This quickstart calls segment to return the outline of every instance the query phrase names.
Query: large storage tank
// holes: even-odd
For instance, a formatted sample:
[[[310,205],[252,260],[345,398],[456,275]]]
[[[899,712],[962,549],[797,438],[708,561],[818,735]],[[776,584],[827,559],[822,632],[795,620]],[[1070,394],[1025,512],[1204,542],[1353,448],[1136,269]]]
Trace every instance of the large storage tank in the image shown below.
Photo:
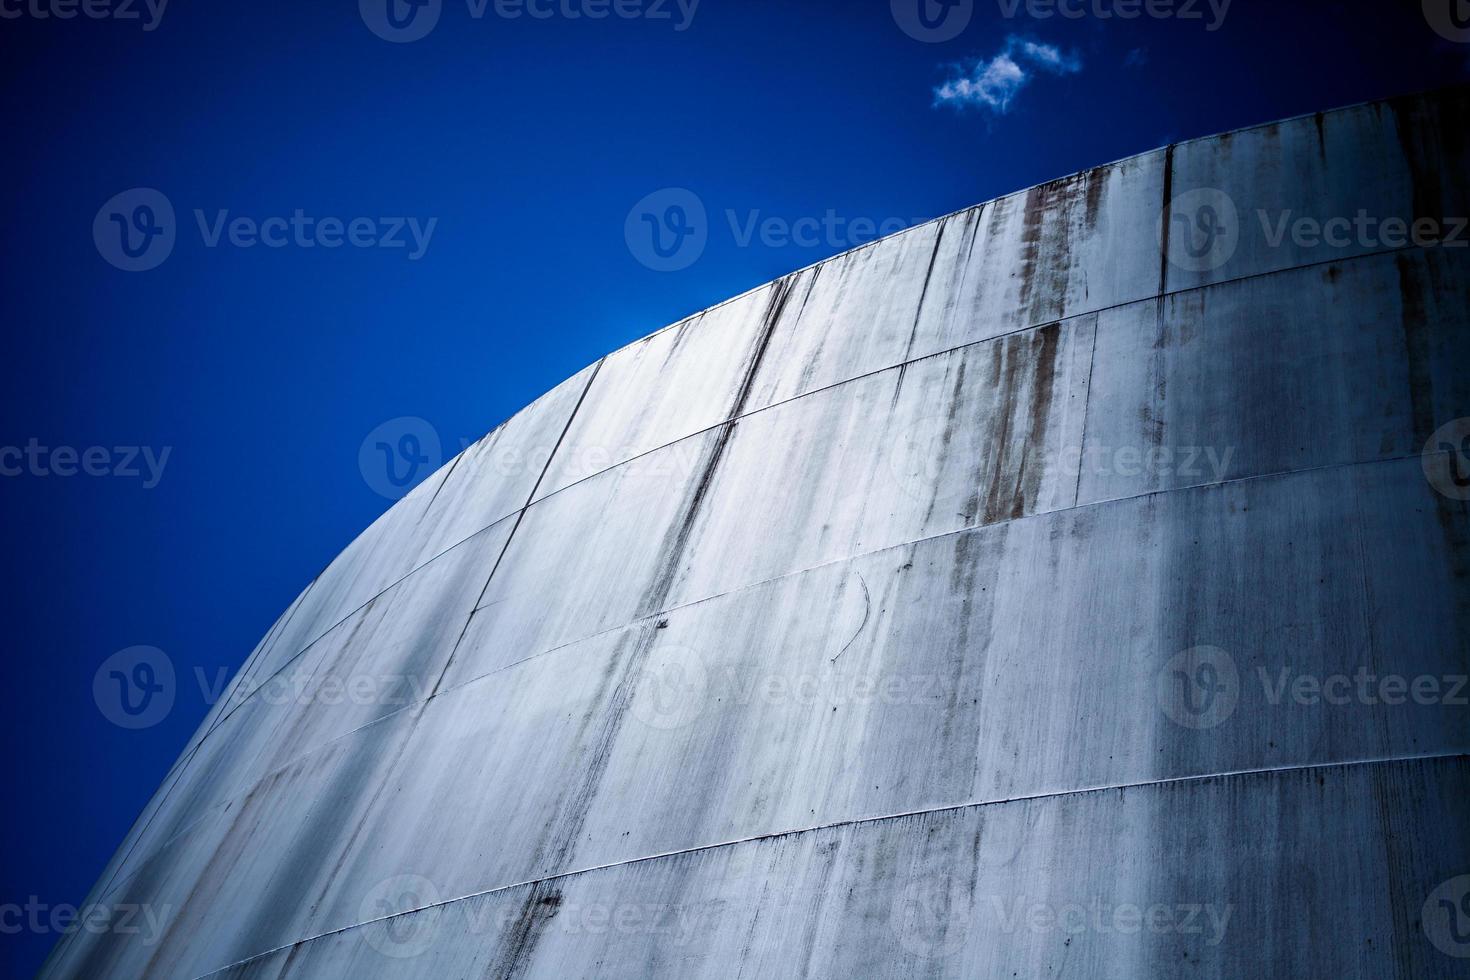
[[[59,944],[44,974],[61,977],[1211,977],[1462,978],[1470,968],[1470,738],[1464,677],[1470,669],[1470,233],[1465,232],[1470,94],[1459,90],[1339,111],[1179,144],[983,204],[794,273],[631,344],[571,378],[444,467],[371,526],[286,610],[195,737],[99,881],[91,902],[149,908],[158,929],[78,931]]]

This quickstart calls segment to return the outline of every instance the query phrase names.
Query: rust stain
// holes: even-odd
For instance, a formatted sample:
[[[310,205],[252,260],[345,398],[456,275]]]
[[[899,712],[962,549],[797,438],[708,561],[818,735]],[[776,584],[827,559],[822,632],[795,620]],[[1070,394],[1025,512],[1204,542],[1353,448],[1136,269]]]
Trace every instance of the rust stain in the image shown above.
[[[1071,247],[1070,234],[1075,211],[1080,199],[1084,198],[1088,176],[1084,173],[1027,190],[1020,251],[1022,279],[1018,297],[1019,309],[1026,326],[1044,319],[1060,317],[1064,311],[1069,276],[1075,262]]]
[[[622,728],[644,663],[653,644],[656,629],[641,629],[620,638],[599,679],[597,689],[582,712],[575,740],[582,752],[575,782],[562,796],[533,850],[529,867],[540,872],[553,873],[561,871],[572,856],[612,755],[614,745]],[[631,638],[633,645],[631,655],[624,655]]]
[[[539,941],[559,911],[563,901],[561,893],[554,885],[541,881],[530,888],[510,931],[499,944],[499,954],[482,975],[485,980],[508,980],[525,975]]]
[[[1455,196],[1464,166],[1470,155],[1470,92],[1459,92],[1431,103],[1422,99],[1402,98],[1388,100],[1405,163],[1410,173],[1414,219],[1430,218],[1441,220],[1462,215],[1463,198]],[[1452,173],[1444,172],[1447,164]]]
[[[721,426],[713,441],[703,452],[699,470],[700,475],[686,499],[679,516],[668,528],[660,552],[659,573],[642,599],[640,617],[659,611],[665,604],[681,566],[681,560],[687,549],[696,522],[722,461],[770,345],[772,335],[786,308],[800,273],[777,281],[772,287],[762,327],[727,415],[728,421]]]
[[[1167,293],[1170,239],[1172,220],[1173,178],[1175,147],[1172,143],[1166,149],[1163,171],[1163,200],[1162,211],[1160,269],[1157,292],[1161,295]]]
[[[1154,300],[1156,325],[1144,394],[1145,400],[1140,404],[1138,415],[1143,437],[1152,446],[1163,446],[1166,429],[1169,353],[1175,342],[1165,306],[1175,306],[1173,299],[1159,298]]]
[[[1042,230],[1048,199],[1046,185],[1032,188],[1026,192],[1022,228],[1022,235],[1019,253],[1021,281],[1018,296],[1019,307],[1023,313],[1030,308],[1036,285],[1035,280]]]
[[[1089,232],[1095,230],[1100,215],[1103,197],[1106,187],[1109,168],[1099,167],[1088,173],[1086,180],[1086,210],[1085,214],[1086,228]]]
[[[958,414],[962,402],[969,357],[961,356],[956,367],[956,377],[949,394],[944,425],[940,439],[941,445],[937,458],[950,458],[950,448],[959,423]],[[932,519],[938,502],[939,488],[936,483],[925,513],[925,524]],[[992,368],[998,368],[998,360],[992,358]],[[992,386],[996,379],[992,377]]]
[[[948,221],[944,221],[939,224],[933,249],[930,256],[915,313],[914,319],[901,361],[906,362],[911,359],[923,314],[924,304],[929,292],[931,283],[938,258],[940,254]]]
[[[1430,345],[1428,300],[1413,257],[1407,254],[1399,254],[1396,261],[1399,277],[1401,305],[1401,325],[1406,357],[1414,446],[1421,446],[1437,428],[1435,423],[1433,361]]]
[[[1044,473],[1044,450],[1054,390],[1058,356],[1061,348],[1061,323],[1054,323],[1037,330],[1005,339],[996,355],[1002,370],[991,423],[995,428],[990,439],[997,451],[983,455],[988,461],[979,475],[965,514],[972,521],[978,510],[982,525],[1023,516],[1036,506]],[[983,510],[979,497],[984,490]]]

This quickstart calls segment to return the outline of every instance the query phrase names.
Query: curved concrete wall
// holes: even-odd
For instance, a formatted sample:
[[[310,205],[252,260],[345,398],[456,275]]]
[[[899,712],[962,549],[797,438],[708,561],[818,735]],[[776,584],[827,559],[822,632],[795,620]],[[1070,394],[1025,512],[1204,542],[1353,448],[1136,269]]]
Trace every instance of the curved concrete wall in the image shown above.
[[[183,977],[956,976],[1462,977],[1470,951],[1470,731],[1462,684],[1470,662],[1470,526],[1460,448],[1432,435],[1470,410],[1470,249],[1354,239],[1343,245],[1272,233],[1281,218],[1465,216],[1470,96],[1462,90],[1351,109],[1181,144],[983,204],[800,271],[629,345],[568,380],[457,458],[377,521],[308,587],[261,642],[107,868],[89,901],[149,908],[159,934],[74,933],[53,953],[46,975]]]

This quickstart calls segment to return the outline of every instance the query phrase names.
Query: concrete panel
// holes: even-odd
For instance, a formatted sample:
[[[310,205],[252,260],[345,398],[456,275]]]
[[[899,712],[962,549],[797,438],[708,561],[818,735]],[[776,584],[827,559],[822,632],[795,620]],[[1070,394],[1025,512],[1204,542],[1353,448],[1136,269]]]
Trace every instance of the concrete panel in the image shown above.
[[[1461,706],[1338,696],[1302,695],[1299,680],[1372,675],[1375,693],[1394,670],[1410,678],[1463,676],[1470,663],[1464,638],[1426,646],[1406,634],[1374,638],[1360,606],[1364,582],[1395,603],[1394,579],[1378,565],[1464,566],[1451,545],[1466,533],[1465,513],[1441,514],[1414,466],[1396,462],[1381,474],[1315,473],[1030,519],[934,540],[802,574],[676,611],[661,619],[554,651],[452,691],[426,717],[387,799],[435,801],[377,814],[367,835],[386,844],[357,875],[359,890],[394,868],[410,867],[456,893],[668,851],[886,813],[1268,766],[1281,767],[1470,749]],[[1229,710],[1213,718],[1183,714],[1172,683],[1178,654],[1209,642],[1236,677]],[[1452,627],[1470,589],[1449,574],[1419,609]],[[1192,529],[1121,567],[1119,557],[1148,525]],[[1282,599],[1248,624],[1232,614],[1241,581]],[[466,866],[457,860],[464,839],[501,842]],[[450,786],[432,775],[453,758],[476,761]],[[1339,529],[1351,523],[1385,548],[1370,555]],[[1199,610],[1187,634],[1168,612],[1181,606]],[[1310,589],[1333,564],[1346,570],[1338,584]],[[1331,503],[1311,512],[1287,503],[1311,494]],[[1427,506],[1401,513],[1394,504],[1417,497]],[[1250,513],[1280,514],[1264,530]],[[512,718],[534,719],[518,738]]]
[[[253,683],[209,739],[202,744],[161,799],[122,872],[127,874],[204,816],[253,789],[264,778],[342,736],[427,699],[434,692],[493,565],[508,538],[512,522],[503,521],[423,567],[355,613],[272,676]]]
[[[1464,178],[1470,163],[1470,90],[1458,89],[1432,96],[1374,103],[1177,145],[1172,149],[1171,211],[1166,286],[1171,291],[1406,246],[1411,241],[1406,230],[1382,227],[1391,218],[1409,225],[1420,218],[1445,219],[1470,217],[1470,203]],[[1370,223],[1361,231],[1356,225],[1360,211]],[[1470,232],[1461,227],[1459,240],[1470,241]]]
[[[912,977],[1242,977],[1447,978],[1463,976],[1461,962],[1435,949],[1419,913],[1444,915],[1431,899],[1470,863],[1470,840],[1455,828],[1470,781],[1465,758],[1234,776],[918,814],[745,842],[517,886],[335,934],[220,972],[218,978],[261,980],[327,976],[433,978],[467,976],[549,978],[609,976]],[[430,880],[407,879],[386,889],[430,901],[450,899]]]
[[[131,858],[137,846],[201,744],[240,697],[285,622],[289,621],[303,597],[303,592],[272,626],[221,693],[221,698],[209,711],[183,751],[163,779],[158,790],[144,808],[84,901],[83,906],[94,904],[110,889],[126,864]],[[57,946],[68,945],[72,937],[67,936]]]
[[[109,907],[139,907],[154,917],[149,932],[131,936],[78,933],[54,969],[65,976],[194,977],[276,945],[280,936],[313,934],[314,904],[309,895],[330,880],[332,865],[355,840],[341,831],[356,824],[379,795],[383,775],[395,765],[395,747],[417,712],[412,710],[390,716],[363,730],[362,737],[340,740],[288,766],[226,809],[211,811],[121,883],[108,900]]]
[[[930,353],[1156,295],[1160,276],[1154,254],[1138,245],[1153,233],[1158,205],[1164,198],[1163,151],[1137,156],[1006,197],[946,220],[943,238],[911,348],[912,355]]]
[[[1071,505],[1076,489],[1076,470],[1059,464],[1067,446],[1080,446],[1093,322],[1085,318],[927,359],[781,405],[643,457],[539,502],[530,508],[487,592],[446,680],[451,685],[565,643],[611,629],[672,606],[743,587],[798,570],[977,524],[988,523]],[[751,535],[756,520],[790,529],[781,535]]]
[[[979,208],[964,214],[912,228],[824,262],[805,272],[805,289],[790,302],[770,338],[769,349],[754,384],[749,407],[760,408],[962,344],[958,343],[933,348],[931,338],[917,336],[916,326],[933,277],[960,272],[956,266],[973,257],[967,245],[977,232]],[[952,245],[942,250],[943,266],[940,249],[948,235]],[[984,339],[978,331],[971,339]]]
[[[575,644],[443,693],[427,706],[389,770],[372,770],[379,802],[359,813],[349,835],[374,845],[291,867],[313,896],[310,927],[321,932],[353,925],[380,882],[403,873],[426,877],[445,896],[467,895],[582,868],[875,816],[1261,768],[1304,768],[1355,760],[1466,753],[1463,678],[1470,666],[1470,587],[1463,544],[1470,527],[1464,504],[1438,503],[1413,460],[1146,497],[978,529],[803,573],[676,611],[665,618]],[[1173,687],[1180,652],[1206,644],[1232,680],[1225,712],[1189,714]],[[300,786],[277,773],[249,795],[265,811],[298,808]],[[1242,581],[1278,600],[1247,623],[1233,613]],[[1117,558],[1148,527],[1189,529],[1163,538],[1123,568]],[[1441,642],[1400,628],[1410,621],[1389,611],[1413,603],[1409,613],[1439,624]],[[1388,629],[1375,629],[1360,601],[1364,590],[1378,597]],[[298,768],[328,770],[347,750],[330,746]],[[1403,565],[1434,571],[1410,591],[1390,569]],[[1423,703],[1413,682],[1435,678],[1439,702]],[[230,856],[233,835],[255,833],[247,823],[213,845]],[[1172,609],[1196,610],[1185,633]],[[382,740],[374,725],[345,739]],[[1396,696],[1392,676],[1408,681]]]
[[[431,559],[526,505],[595,370],[595,364],[573,376],[439,469],[380,517],[319,575],[298,601],[297,609],[275,638],[269,655],[261,659],[259,677],[265,677],[388,588]]]
[[[1158,288],[1157,262],[1122,243],[1150,234],[1163,193],[1163,150],[1066,178],[900,233],[826,261],[639,341],[608,358],[541,492],[542,496],[610,466],[742,414],[933,354],[1152,295]],[[758,357],[759,372],[747,376]]]
[[[261,658],[255,672],[257,681],[270,675],[361,606],[412,570],[417,550],[412,533],[439,484],[448,473],[447,465],[413,490],[360,535],[308,586],[297,604],[295,612],[277,634],[268,653]]]
[[[526,506],[557,451],[565,433],[599,366],[592,365],[570,378],[460,454],[444,468],[444,476],[411,531],[414,568]]]
[[[749,388],[749,368],[760,360],[762,346],[795,285],[806,289],[797,276],[764,287],[713,308],[607,356],[537,495],[541,498],[620,463],[685,438],[744,412]]]
[[[1470,413],[1470,285],[1469,250],[1405,252],[1367,257],[1212,287],[1105,312],[1099,319],[1080,495],[1083,502],[1277,472],[1418,454],[1439,426]]]
[[[1355,472],[1312,473],[1040,517],[932,540],[801,574],[676,611],[663,618],[556,650],[446,693],[426,715],[385,798],[406,803],[374,815],[365,834],[382,844],[341,877],[348,895],[405,866],[461,894],[567,870],[819,824],[964,803],[1223,772],[1470,750],[1457,681],[1470,668],[1467,635],[1454,634],[1470,595],[1457,545],[1470,529],[1462,506],[1442,510],[1414,466],[1401,462]],[[1391,607],[1408,597],[1387,568],[1404,565],[1444,570],[1414,610],[1444,625],[1443,644],[1373,632],[1360,603],[1365,586]],[[1190,715],[1173,687],[1180,653],[1207,644],[1236,679],[1225,711]],[[1388,675],[1438,679],[1440,704],[1380,697]],[[1232,614],[1241,581],[1282,598],[1248,624]],[[1190,529],[1120,568],[1118,557],[1149,526]],[[498,842],[466,866],[459,841]],[[1369,697],[1337,688],[1367,671]],[[463,778],[447,784],[436,775],[455,758]],[[1168,612],[1196,608],[1188,633]],[[1307,590],[1334,566],[1352,574]],[[1328,501],[1316,511],[1290,505],[1307,496]],[[1352,524],[1381,551],[1339,532]],[[1248,515],[1273,514],[1267,529]]]

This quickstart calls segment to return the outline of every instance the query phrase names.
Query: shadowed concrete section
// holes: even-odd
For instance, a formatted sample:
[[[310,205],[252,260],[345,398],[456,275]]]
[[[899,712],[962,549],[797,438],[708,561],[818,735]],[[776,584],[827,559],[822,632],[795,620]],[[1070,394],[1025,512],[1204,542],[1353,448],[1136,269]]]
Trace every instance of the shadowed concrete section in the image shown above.
[[[183,754],[88,899],[149,912],[150,929],[77,931],[58,944],[44,975],[181,977],[952,976],[1453,977],[1470,963],[1470,509],[1470,449],[1441,428],[1470,414],[1470,248],[1274,234],[1298,218],[1464,216],[1468,92],[1455,90],[1287,121],[1145,154],[963,211],[790,275],[613,352],[518,414],[398,503],[324,570],[270,631]]]
[[[408,923],[388,918],[217,973],[217,977],[386,976],[413,978],[532,976],[1108,977],[1238,976],[1452,976],[1455,962],[1411,934],[1422,898],[1417,884],[1456,874],[1470,857],[1460,819],[1470,774],[1463,758],[1256,774],[951,809],[789,834],[519,885],[420,912]],[[1399,973],[1364,969],[1364,961],[1402,964]],[[421,952],[386,961],[382,949]]]

